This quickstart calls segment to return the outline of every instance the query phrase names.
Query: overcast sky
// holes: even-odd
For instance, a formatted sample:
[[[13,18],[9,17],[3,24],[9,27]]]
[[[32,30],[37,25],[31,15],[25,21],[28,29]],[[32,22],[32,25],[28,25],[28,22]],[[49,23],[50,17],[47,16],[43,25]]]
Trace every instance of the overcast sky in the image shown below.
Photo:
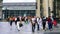
[[[36,0],[3,0],[3,3],[9,3],[20,2],[36,2]]]

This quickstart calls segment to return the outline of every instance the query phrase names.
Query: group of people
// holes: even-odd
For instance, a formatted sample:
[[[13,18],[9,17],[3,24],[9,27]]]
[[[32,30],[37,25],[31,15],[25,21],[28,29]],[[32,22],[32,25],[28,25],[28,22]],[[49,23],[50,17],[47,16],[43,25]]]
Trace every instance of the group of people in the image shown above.
[[[20,28],[20,26],[24,25],[22,23],[24,21],[25,23],[31,23],[32,24],[32,32],[34,32],[36,28],[36,25],[37,25],[37,30],[39,31],[41,28],[44,30],[45,30],[45,32],[47,27],[46,27],[46,25],[48,26],[48,28],[49,30],[52,30],[52,26],[54,25],[54,26],[57,26],[57,22],[56,19],[51,17],[50,15],[49,17],[36,17],[37,16],[21,17],[21,16],[18,16],[18,17],[11,17],[9,18],[10,26],[12,26],[12,23],[15,22],[16,27],[17,26],[18,31],[20,31],[19,27]],[[46,23],[48,23],[46,24]],[[48,24],[48,25],[47,25]]]

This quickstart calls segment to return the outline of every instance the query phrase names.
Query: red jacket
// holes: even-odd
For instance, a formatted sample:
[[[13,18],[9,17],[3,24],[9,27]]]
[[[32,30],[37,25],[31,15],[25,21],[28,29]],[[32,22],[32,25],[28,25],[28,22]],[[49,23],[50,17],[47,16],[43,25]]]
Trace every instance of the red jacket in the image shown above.
[[[55,19],[53,22],[54,27],[55,26],[57,25],[57,21]]]

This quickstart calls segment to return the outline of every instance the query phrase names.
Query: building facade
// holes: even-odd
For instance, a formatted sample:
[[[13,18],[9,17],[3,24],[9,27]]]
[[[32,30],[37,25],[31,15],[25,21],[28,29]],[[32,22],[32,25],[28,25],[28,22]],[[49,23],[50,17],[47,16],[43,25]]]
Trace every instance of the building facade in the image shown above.
[[[39,16],[44,16],[48,17],[49,16],[53,16],[57,18],[59,18],[60,16],[60,9],[59,11],[60,7],[60,0],[36,0],[37,2],[37,9],[36,14]],[[39,9],[40,9],[40,10],[39,11]],[[41,15],[38,15],[39,14]]]
[[[54,13],[53,11],[55,17],[56,16],[58,18],[60,18],[60,0],[54,0],[53,4],[54,2],[53,7],[54,7],[53,9]]]
[[[49,11],[53,11],[53,0],[36,0],[37,2],[37,11],[36,11],[38,16],[46,16],[47,17],[51,15],[52,16],[51,12]],[[38,15],[39,14],[41,15]]]
[[[60,0],[36,0],[36,2],[28,3],[30,2],[26,3],[3,3],[3,5],[2,10],[3,10],[0,14],[2,13],[2,17],[4,18],[8,18],[10,16],[39,16],[37,17],[43,16],[47,16],[45,17],[51,16],[55,16],[56,18],[60,17]]]
[[[33,3],[27,2],[29,3],[26,2],[24,3],[3,3],[3,9],[2,7],[3,11],[2,12],[3,18],[8,18],[10,16],[35,16],[36,12],[36,3],[31,2]]]

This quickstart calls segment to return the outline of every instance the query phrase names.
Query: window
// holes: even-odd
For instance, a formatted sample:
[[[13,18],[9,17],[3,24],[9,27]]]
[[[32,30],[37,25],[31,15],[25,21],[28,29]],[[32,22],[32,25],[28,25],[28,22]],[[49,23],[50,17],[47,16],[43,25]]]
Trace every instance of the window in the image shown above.
[[[25,13],[27,17],[28,16],[35,16],[35,10],[3,10],[3,13],[5,17],[3,18],[8,18],[10,16],[24,16]]]

